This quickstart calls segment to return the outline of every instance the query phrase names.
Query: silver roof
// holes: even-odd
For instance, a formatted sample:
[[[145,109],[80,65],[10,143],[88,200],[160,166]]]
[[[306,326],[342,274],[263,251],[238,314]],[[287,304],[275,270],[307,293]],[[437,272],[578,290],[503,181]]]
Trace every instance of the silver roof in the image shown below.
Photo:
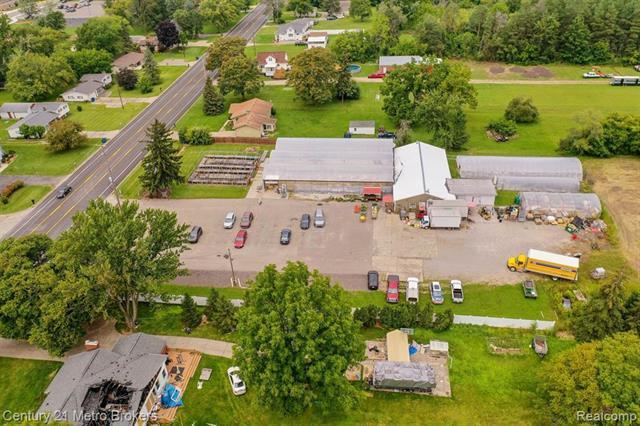
[[[313,20],[308,18],[300,18],[284,24],[278,25],[278,34],[282,34],[286,33],[289,28],[291,28],[298,34],[304,33],[310,25],[313,25]]]
[[[167,343],[163,339],[144,333],[135,333],[130,335],[121,337],[111,351],[123,355],[150,353],[163,353]]]
[[[420,63],[424,60],[421,56],[379,56],[379,66],[397,66],[404,65],[410,63]]]
[[[5,102],[0,108],[0,112],[29,112],[31,108],[34,103],[29,102],[25,103],[17,103]]]
[[[30,114],[12,125],[7,130],[19,129],[21,125],[38,126],[42,126],[47,127],[50,123],[58,118],[57,113],[50,111],[41,111]]]
[[[490,179],[446,179],[446,185],[449,192],[455,195],[487,195],[494,196],[496,195],[496,191],[495,187]]]
[[[375,128],[375,121],[371,120],[369,121],[350,121],[349,123],[349,127],[371,127]]]
[[[568,177],[582,180],[583,175],[580,159],[573,157],[525,157],[503,156],[469,156],[459,155],[456,160],[459,171],[462,178],[484,178],[491,179],[497,176],[511,176]]]

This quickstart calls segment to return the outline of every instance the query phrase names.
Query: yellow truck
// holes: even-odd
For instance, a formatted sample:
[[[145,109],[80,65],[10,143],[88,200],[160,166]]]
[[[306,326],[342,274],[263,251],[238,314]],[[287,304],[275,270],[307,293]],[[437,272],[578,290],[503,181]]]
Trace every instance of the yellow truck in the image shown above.
[[[576,281],[578,277],[579,259],[575,257],[561,255],[533,249],[529,249],[527,255],[521,254],[516,257],[509,257],[507,264],[508,268],[514,272],[518,271],[523,272],[533,272],[550,276],[555,280],[559,278]]]

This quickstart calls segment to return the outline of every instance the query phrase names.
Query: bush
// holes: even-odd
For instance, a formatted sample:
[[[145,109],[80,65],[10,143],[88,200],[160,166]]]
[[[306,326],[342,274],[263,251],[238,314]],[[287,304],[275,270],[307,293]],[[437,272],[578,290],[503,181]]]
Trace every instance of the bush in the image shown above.
[[[486,129],[491,132],[498,136],[500,140],[507,140],[511,137],[515,135],[517,131],[517,127],[515,122],[511,120],[504,119],[492,120],[487,126]]]
[[[533,104],[531,98],[518,97],[511,100],[506,109],[505,113],[505,117],[507,120],[511,120],[517,123],[532,123],[537,121],[539,114],[538,110]]]
[[[8,199],[14,192],[23,187],[24,187],[24,182],[21,180],[16,180],[6,185],[0,192],[0,196],[5,198],[6,202],[3,201],[4,205],[8,203]]]
[[[181,129],[178,134],[180,142],[184,144],[197,145],[208,145],[213,143],[211,138],[209,134],[209,129],[202,127],[196,127],[188,129]]]
[[[133,90],[136,86],[138,79],[137,74],[132,70],[128,68],[122,68],[116,75],[116,79],[119,86],[126,90]]]
[[[142,76],[138,79],[137,86],[141,93],[144,94],[151,93],[153,89],[153,84],[151,80],[147,75],[148,74],[142,74]]]
[[[367,305],[361,308],[357,308],[354,312],[354,320],[361,322],[363,328],[370,328],[374,326],[378,317],[380,309],[374,305]]]
[[[82,105],[77,105],[76,109],[78,112],[82,112],[83,110],[83,109]]]
[[[444,331],[449,329],[453,323],[454,315],[451,309],[448,309],[443,312],[437,313],[433,322],[433,329],[437,331]]]

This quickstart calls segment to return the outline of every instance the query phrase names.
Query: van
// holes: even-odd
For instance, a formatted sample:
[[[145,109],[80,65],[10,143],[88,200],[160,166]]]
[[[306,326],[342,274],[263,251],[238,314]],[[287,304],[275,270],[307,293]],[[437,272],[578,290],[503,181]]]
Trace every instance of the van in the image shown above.
[[[409,277],[407,280],[406,301],[411,304],[417,304],[419,299],[419,279],[414,277]]]
[[[324,227],[325,225],[325,217],[322,208],[318,207],[315,211],[314,218],[314,226],[317,227]]]

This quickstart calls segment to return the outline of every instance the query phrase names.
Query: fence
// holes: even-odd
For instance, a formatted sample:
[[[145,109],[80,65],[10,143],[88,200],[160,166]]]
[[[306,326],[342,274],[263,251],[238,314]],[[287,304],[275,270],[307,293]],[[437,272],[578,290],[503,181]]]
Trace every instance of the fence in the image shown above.
[[[243,137],[232,137],[224,136],[226,137],[218,136],[213,136],[212,139],[214,144],[250,144],[271,145],[275,144],[276,140],[272,138],[265,138]]]

